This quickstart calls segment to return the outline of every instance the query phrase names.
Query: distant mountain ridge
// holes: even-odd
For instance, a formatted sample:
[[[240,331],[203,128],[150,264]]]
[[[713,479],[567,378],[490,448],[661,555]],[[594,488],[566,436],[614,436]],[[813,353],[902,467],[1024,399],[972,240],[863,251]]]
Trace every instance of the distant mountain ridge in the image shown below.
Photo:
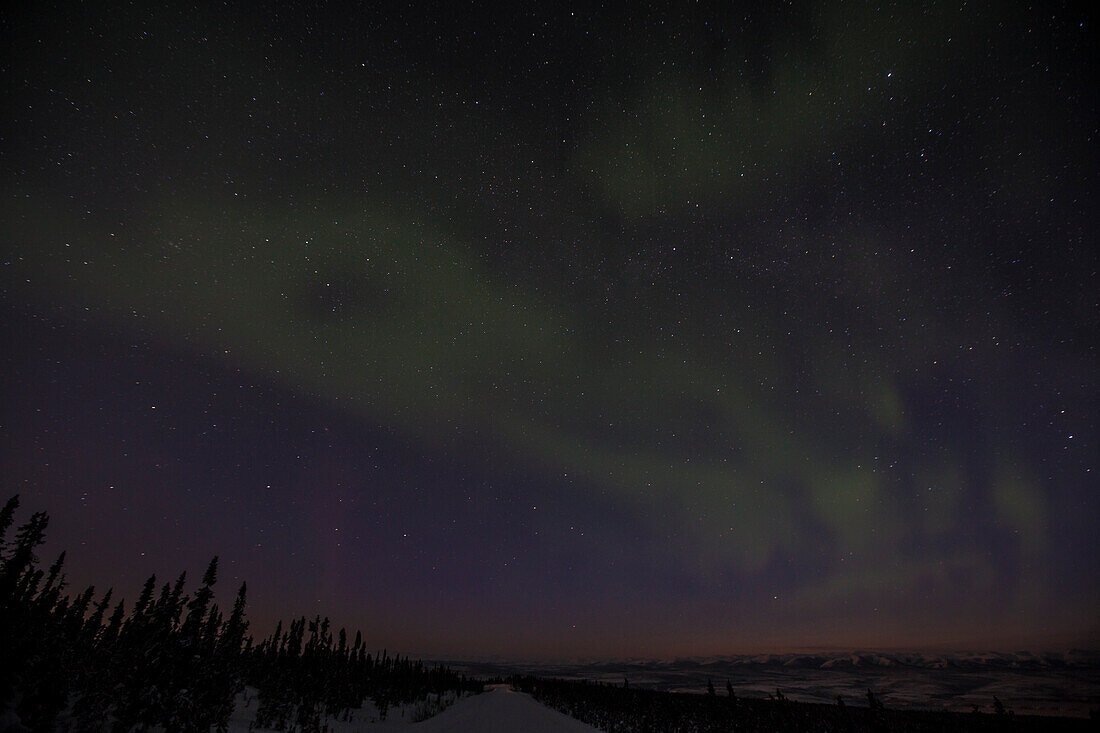
[[[600,674],[634,668],[650,671],[701,672],[736,669],[870,670],[878,668],[947,669],[974,671],[990,671],[1005,670],[1038,671],[1064,669],[1100,669],[1100,649],[1072,649],[1067,651],[1037,652],[1020,651],[1016,652],[972,651],[948,652],[899,652],[859,650],[848,652],[833,651],[772,654],[722,655],[665,659],[640,657],[611,659],[546,662],[533,660],[515,661],[492,659],[473,661],[448,660],[447,664],[472,668],[539,670],[540,675],[558,672]]]
[[[969,652],[937,653],[869,651],[737,655],[727,655],[666,660],[629,659],[582,663],[565,666],[590,668],[596,670],[605,667],[641,666],[650,669],[673,668],[678,670],[739,667],[803,669],[838,669],[896,667],[927,669],[992,670],[1012,669],[1023,670],[1045,670],[1063,668],[1100,668],[1100,650],[1073,649],[1065,652]]]

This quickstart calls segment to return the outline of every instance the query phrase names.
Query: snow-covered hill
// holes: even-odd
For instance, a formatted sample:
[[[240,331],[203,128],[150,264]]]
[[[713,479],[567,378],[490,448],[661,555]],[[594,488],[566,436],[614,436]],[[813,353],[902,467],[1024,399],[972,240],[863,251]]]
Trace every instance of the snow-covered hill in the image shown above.
[[[664,660],[635,659],[567,664],[479,664],[448,662],[449,667],[474,676],[489,677],[518,673],[550,678],[593,680],[620,686],[627,679],[632,687],[702,693],[710,682],[724,695],[727,681],[736,695],[744,697],[764,697],[775,694],[777,689],[792,700],[833,704],[839,695],[850,704],[866,704],[866,691],[871,688],[887,705],[895,708],[944,709],[968,712],[975,706],[990,710],[994,695],[1018,713],[1087,716],[1100,702],[1100,652],[1083,650],[1050,653],[1002,652],[925,653],[868,651],[746,655]]]

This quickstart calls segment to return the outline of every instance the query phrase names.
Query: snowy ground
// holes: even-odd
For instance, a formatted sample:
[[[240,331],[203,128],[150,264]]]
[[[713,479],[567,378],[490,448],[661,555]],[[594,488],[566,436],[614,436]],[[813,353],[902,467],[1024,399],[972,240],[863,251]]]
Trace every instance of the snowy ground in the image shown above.
[[[512,691],[507,685],[497,685],[480,695],[463,699],[435,717],[409,727],[410,733],[502,733],[506,732],[529,733],[591,733],[597,729],[541,704],[526,694]]]
[[[507,732],[530,733],[592,733],[596,729],[539,703],[524,693],[514,692],[506,685],[490,686],[485,693],[461,698],[441,713],[420,723],[413,722],[420,712],[418,705],[391,708],[385,721],[380,720],[377,709],[368,700],[362,710],[355,711],[353,720],[347,722],[332,720],[327,722],[330,733],[352,733],[358,731],[373,733],[404,731],[411,733],[503,733]],[[230,733],[247,733],[256,709],[255,695],[240,695],[230,726]]]
[[[358,731],[369,731],[373,733],[385,733],[391,731],[405,731],[417,720],[422,718],[427,703],[417,703],[409,705],[395,705],[390,707],[385,720],[382,719],[378,709],[370,700],[365,700],[361,709],[351,711],[351,719],[347,721],[330,718],[325,721],[330,733],[352,733]],[[230,733],[248,733],[257,708],[256,690],[249,689],[237,697],[236,703],[229,727]],[[267,728],[256,728],[251,730],[267,732]]]

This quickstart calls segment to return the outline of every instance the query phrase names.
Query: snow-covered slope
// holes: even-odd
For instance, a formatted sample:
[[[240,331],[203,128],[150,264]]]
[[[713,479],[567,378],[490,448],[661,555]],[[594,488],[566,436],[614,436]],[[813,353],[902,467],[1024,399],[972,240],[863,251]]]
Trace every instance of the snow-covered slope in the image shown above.
[[[410,733],[591,733],[596,729],[539,703],[527,694],[513,691],[501,684],[482,694],[460,700],[439,715],[408,727]]]

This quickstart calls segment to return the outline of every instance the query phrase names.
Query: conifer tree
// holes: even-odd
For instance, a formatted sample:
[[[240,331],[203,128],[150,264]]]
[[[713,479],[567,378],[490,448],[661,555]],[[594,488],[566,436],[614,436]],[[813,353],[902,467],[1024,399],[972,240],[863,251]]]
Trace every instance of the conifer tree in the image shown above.
[[[40,604],[46,607],[50,607],[55,604],[65,584],[64,577],[61,571],[66,557],[66,552],[62,551],[58,557],[48,570],[46,584],[42,590],[42,595]]]
[[[143,618],[148,610],[151,602],[156,583],[156,575],[152,574],[146,581],[133,610],[133,619],[138,620]]]
[[[220,645],[224,653],[228,655],[239,655],[248,623],[244,618],[247,587],[246,583],[242,582],[237,594],[231,614],[227,621],[220,640]]]
[[[84,634],[86,641],[89,645],[94,641],[100,633],[104,615],[109,604],[113,593],[113,588],[109,588],[104,596],[93,608],[92,613],[85,622],[84,627]]]
[[[35,573],[34,563],[38,562],[33,550],[44,541],[46,528],[49,520],[46,512],[37,512],[17,531],[13,549],[0,565],[0,604],[15,605],[30,584],[29,580]]]
[[[104,644],[113,646],[118,639],[123,622],[125,611],[125,604],[124,600],[120,600],[113,612],[101,637],[101,640]]]
[[[18,508],[20,503],[18,493],[8,499],[2,509],[0,509],[0,561],[2,561],[5,545],[4,541],[8,530],[13,522],[15,512]]]
[[[187,605],[188,613],[181,632],[182,640],[185,645],[193,645],[197,644],[206,621],[207,610],[213,595],[213,587],[216,582],[218,559],[216,555],[209,563],[203,577],[201,586]]]

